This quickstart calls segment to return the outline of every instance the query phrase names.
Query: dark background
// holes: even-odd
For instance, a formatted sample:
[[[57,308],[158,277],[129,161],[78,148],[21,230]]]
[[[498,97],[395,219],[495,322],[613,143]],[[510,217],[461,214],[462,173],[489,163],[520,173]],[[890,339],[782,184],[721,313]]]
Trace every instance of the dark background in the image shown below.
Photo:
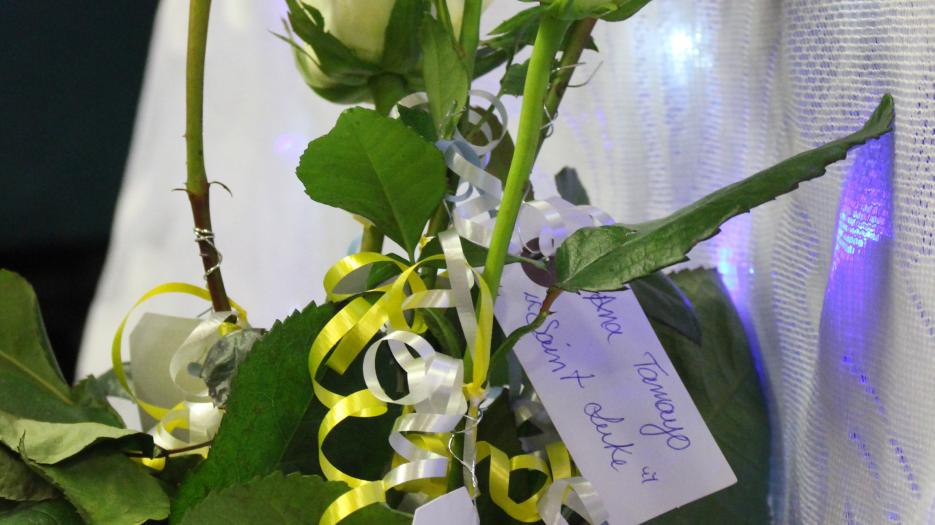
[[[87,310],[105,257],[113,212],[127,156],[157,0],[112,0],[105,2],[14,0],[4,2],[0,15],[0,266],[20,273],[35,286],[45,319],[47,331],[66,377],[71,380]]]

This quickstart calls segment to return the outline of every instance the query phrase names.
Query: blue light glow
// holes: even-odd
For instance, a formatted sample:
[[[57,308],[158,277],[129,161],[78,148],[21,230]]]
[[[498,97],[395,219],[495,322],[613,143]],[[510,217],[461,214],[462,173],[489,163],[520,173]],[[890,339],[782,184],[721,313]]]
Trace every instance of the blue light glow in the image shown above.
[[[882,326],[881,312],[886,312],[892,231],[892,189],[893,135],[889,134],[852,152],[853,161],[842,186],[830,272],[823,305],[820,333],[822,359],[836,359],[839,365],[835,372],[831,361],[823,379],[823,396],[830,396],[848,426],[847,437],[856,445],[853,450],[866,472],[875,496],[873,501],[851,502],[852,507],[845,512],[859,521],[868,520],[868,512],[891,522],[901,521],[894,503],[895,492],[905,490],[917,498],[921,493],[906,451],[895,434],[897,428],[890,419],[878,382]],[[901,484],[885,475],[896,470],[904,478]],[[884,440],[873,429],[887,429]]]

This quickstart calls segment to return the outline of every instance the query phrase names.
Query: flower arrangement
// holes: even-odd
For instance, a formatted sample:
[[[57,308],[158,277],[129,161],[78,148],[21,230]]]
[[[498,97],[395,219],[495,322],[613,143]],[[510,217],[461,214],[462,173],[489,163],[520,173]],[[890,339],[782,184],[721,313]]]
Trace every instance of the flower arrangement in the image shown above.
[[[146,292],[115,330],[112,372],[67,386],[44,336],[38,305],[29,285],[13,272],[0,271],[0,520],[12,523],[174,524],[229,523],[550,523],[709,523],[730,514],[746,522],[768,522],[769,424],[753,361],[738,315],[714,272],[702,269],[662,274],[728,220],[821,175],[852,148],[889,132],[893,119],[893,100],[887,95],[861,129],[741,180],[661,219],[621,225],[589,203],[587,192],[570,167],[555,175],[560,197],[535,200],[528,178],[583,52],[597,52],[590,35],[596,24],[634,23],[631,19],[649,0],[541,0],[499,24],[485,40],[480,35],[483,0],[387,0],[364,2],[289,0],[285,34],[302,76],[317,94],[336,103],[367,104],[345,110],[329,133],[310,142],[295,171],[312,200],[353,213],[364,225],[359,247],[332,267],[325,278],[326,304],[311,304],[264,331],[248,325],[246,310],[227,296],[213,232],[202,140],[202,92],[210,0],[190,0],[187,84],[187,192],[207,287],[172,282]],[[211,303],[211,314],[189,319],[132,311],[162,294],[189,294]],[[126,397],[138,406],[147,432],[127,429],[106,397]],[[518,132],[511,137],[501,96],[521,96]],[[498,94],[472,89],[473,79],[502,70]]]

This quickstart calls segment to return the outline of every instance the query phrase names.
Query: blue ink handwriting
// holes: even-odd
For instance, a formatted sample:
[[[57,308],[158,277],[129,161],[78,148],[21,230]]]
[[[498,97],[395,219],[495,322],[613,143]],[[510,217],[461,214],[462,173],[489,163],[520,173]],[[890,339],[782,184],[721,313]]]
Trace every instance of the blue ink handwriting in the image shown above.
[[[611,450],[610,459],[610,467],[617,471],[619,466],[627,465],[627,461],[618,456],[618,454],[625,454],[632,455],[632,451],[628,449],[633,447],[635,443],[619,444],[612,442],[612,432],[607,430],[610,425],[620,423],[624,421],[623,417],[618,418],[608,417],[601,415],[602,406],[598,403],[590,402],[584,406],[584,413],[589,417],[590,421],[594,428],[601,436],[601,440],[605,449]]]
[[[597,376],[593,374],[581,375],[579,371],[576,369],[572,373],[566,376],[561,376],[559,380],[569,380],[573,379],[577,381],[578,387],[584,390],[585,386],[582,381],[586,379],[591,379]]]
[[[546,324],[533,332],[542,352],[548,356],[548,362],[553,365],[551,373],[557,373],[568,367],[556,344],[554,332],[561,326],[559,320],[552,318]],[[541,301],[533,294],[524,291],[524,296],[527,303],[526,322],[531,323],[538,315],[538,311],[541,306]],[[583,380],[597,377],[593,374],[582,374],[577,368],[574,371],[558,378],[562,380],[574,380],[579,388],[585,388]],[[571,348],[571,344],[565,343],[566,347]]]
[[[583,297],[590,302],[596,310],[601,323],[601,327],[607,335],[606,339],[609,343],[613,335],[622,335],[622,328],[613,310],[609,308],[610,304],[618,298],[614,296],[606,295],[598,292],[593,292]]]
[[[691,440],[681,432],[685,428],[679,426],[675,414],[676,406],[659,382],[659,373],[665,376],[669,375],[662,367],[651,352],[643,353],[650,361],[633,365],[644,384],[650,387],[649,391],[653,393],[655,399],[654,406],[658,414],[660,424],[645,424],[640,427],[640,434],[646,436],[666,436],[666,445],[673,450],[683,450],[691,446]]]
[[[642,469],[642,477],[641,484],[644,484],[648,482],[652,482],[659,481],[657,477],[657,472],[654,471],[650,473],[649,470],[650,466],[644,466]]]

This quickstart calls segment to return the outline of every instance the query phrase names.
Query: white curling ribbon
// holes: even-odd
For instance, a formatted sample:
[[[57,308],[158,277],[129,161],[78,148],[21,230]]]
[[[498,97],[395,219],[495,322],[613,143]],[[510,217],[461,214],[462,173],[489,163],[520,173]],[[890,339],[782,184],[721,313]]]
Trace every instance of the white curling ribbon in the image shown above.
[[[364,378],[368,388],[375,397],[385,402],[414,407],[415,412],[398,417],[389,438],[390,446],[408,462],[389,471],[383,478],[384,487],[389,488],[414,480],[447,476],[449,458],[418,447],[405,437],[406,433],[415,432],[432,434],[453,432],[467,410],[467,403],[462,391],[463,379],[463,363],[459,360],[437,353],[427,341],[419,335],[408,331],[393,331],[371,345],[365,353],[363,365]],[[406,375],[409,393],[398,399],[391,398],[385,391],[379,381],[376,370],[376,355],[384,341],[388,345],[394,358]],[[407,347],[415,351],[418,357],[412,357]]]
[[[218,329],[232,313],[222,311],[202,320],[147,313],[139,321],[130,336],[130,364],[136,395],[154,405],[172,408],[158,422],[140,408],[141,421],[144,430],[151,431],[158,446],[165,449],[174,449],[209,441],[217,431],[223,412],[214,405],[203,380],[189,373],[189,363],[202,363],[210,348],[222,337]],[[185,439],[177,437],[177,430],[185,430]]]
[[[201,379],[189,373],[189,365],[193,363],[202,363],[210,348],[221,339],[219,328],[231,314],[229,311],[225,313],[213,313],[207,318],[200,322],[173,354],[169,364],[169,371],[172,382],[185,396],[185,401],[209,403],[212,401],[206,384]]]
[[[501,180],[483,169],[486,157],[505,138],[507,127],[507,112],[501,102],[493,95],[485,91],[473,90],[469,94],[489,101],[502,125],[500,135],[494,138],[492,128],[486,123],[479,128],[487,141],[483,146],[471,143],[456,130],[454,142],[441,141],[437,144],[443,151],[448,168],[460,178],[457,194],[448,200],[453,203],[452,222],[459,235],[479,245],[489,246],[493,231],[496,212],[500,205],[503,193]],[[530,251],[547,256],[553,255],[563,240],[580,228],[614,224],[613,218],[605,212],[593,206],[585,205],[576,206],[557,196],[524,203],[520,210],[517,227],[510,244],[510,253],[519,254],[523,248],[531,249],[531,241],[538,239],[538,249]],[[468,111],[468,120],[475,124],[484,118],[484,114],[471,107]]]
[[[453,141],[442,140],[435,143],[444,154],[447,167],[460,178],[456,194],[447,199],[453,204],[452,224],[460,236],[482,246],[489,246],[495,221],[495,216],[502,200],[503,188],[499,179],[483,169],[490,153],[496,148],[506,135],[508,127],[508,115],[506,109],[497,97],[483,90],[471,90],[468,95],[488,101],[501,124],[499,136],[494,136],[493,128],[485,119],[486,113],[471,107],[467,109],[469,122],[474,125],[484,120],[478,129],[487,141],[481,145],[471,143],[456,128]],[[518,216],[518,225],[510,244],[510,253],[519,254],[525,246],[529,250],[531,241],[539,239],[539,249],[530,251],[547,256],[553,255],[563,240],[580,228],[616,224],[611,216],[599,208],[588,205],[574,205],[557,196],[524,203]],[[404,97],[398,104],[414,108],[428,104],[426,94],[419,92]],[[394,108],[393,116],[399,116]]]
[[[482,98],[489,102],[498,116],[501,124],[500,135],[493,138],[493,130],[488,121],[485,117],[485,113],[479,112],[473,108],[468,107],[468,121],[473,125],[483,121],[479,131],[487,138],[487,143],[483,145],[477,145],[470,143],[456,128],[454,132],[454,137],[456,141],[467,143],[471,146],[472,150],[479,156],[484,156],[493,151],[507,134],[507,112],[505,107],[499,99],[494,95],[486,91],[480,90],[469,90],[469,96]]]
[[[609,516],[599,496],[591,484],[583,477],[561,479],[553,481],[546,493],[537,504],[537,509],[545,524],[546,525],[568,525],[561,511],[562,505],[566,505],[586,520],[589,524],[596,525],[607,523]]]
[[[458,233],[453,229],[449,229],[437,234],[444,256],[447,269],[447,277],[451,287],[447,289],[431,289],[414,293],[407,297],[402,306],[402,310],[412,310],[418,308],[455,308],[468,348],[469,353],[473,358],[477,329],[477,321],[471,291],[477,277],[474,270],[467,263]]]
[[[588,227],[614,224],[615,222],[607,213],[593,206],[585,205],[576,206],[559,197],[550,197],[543,200],[538,200],[525,203],[520,212],[516,234],[522,246],[529,247],[532,240],[538,239],[538,250],[532,250],[546,256],[552,256],[564,240],[577,230]]]

